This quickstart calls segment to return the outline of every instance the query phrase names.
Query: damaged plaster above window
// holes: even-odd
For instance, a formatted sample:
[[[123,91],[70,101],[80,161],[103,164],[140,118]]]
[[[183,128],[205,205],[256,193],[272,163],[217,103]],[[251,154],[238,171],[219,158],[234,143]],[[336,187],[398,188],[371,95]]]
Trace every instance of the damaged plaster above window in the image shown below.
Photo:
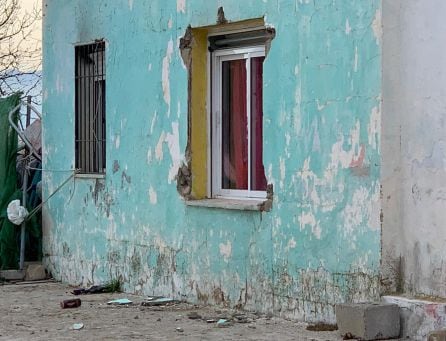
[[[177,183],[177,190],[180,195],[186,199],[192,199],[190,195],[191,193],[192,180],[190,167],[186,164],[183,163],[181,167],[178,170],[177,177],[176,175]]]
[[[176,176],[178,193],[186,200],[200,200],[209,199],[210,192],[208,167],[210,167],[208,151],[209,144],[208,135],[209,124],[207,116],[208,104],[207,88],[209,80],[208,69],[208,45],[212,43],[210,37],[218,36],[232,38],[229,34],[248,32],[245,36],[249,37],[253,31],[255,36],[261,40],[253,42],[265,46],[265,55],[267,55],[275,35],[274,27],[265,27],[264,19],[254,19],[237,22],[230,22],[226,19],[224,11],[220,6],[217,15],[217,25],[194,28],[188,26],[184,35],[180,40],[179,46],[181,55],[188,74],[188,125],[187,142],[185,154],[185,161],[179,168]],[[266,197],[259,207],[259,211],[269,211],[272,205],[273,193],[273,185],[269,183],[266,187]]]
[[[223,7],[219,7],[218,9],[217,18],[217,25],[221,25],[226,24],[228,23],[227,18],[226,20],[225,15]]]
[[[188,95],[188,110],[187,119],[188,125],[187,138],[187,142],[185,154],[185,161],[178,170],[176,178],[177,182],[177,191],[184,199],[190,199],[192,186],[191,169],[190,165],[191,159],[191,149],[190,145],[191,135],[191,128],[190,121],[191,109],[190,96]],[[193,39],[191,26],[189,25],[184,36],[180,40],[180,47],[181,56],[188,72],[188,93],[190,95],[191,88],[192,70],[191,66],[192,56],[192,39]]]

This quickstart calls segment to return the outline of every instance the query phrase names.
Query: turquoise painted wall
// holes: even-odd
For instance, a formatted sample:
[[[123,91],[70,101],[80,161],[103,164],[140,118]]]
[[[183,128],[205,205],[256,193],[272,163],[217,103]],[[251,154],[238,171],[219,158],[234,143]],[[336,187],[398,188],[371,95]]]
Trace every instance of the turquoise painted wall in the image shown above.
[[[349,1],[343,0],[218,0],[89,1],[45,0],[44,5],[44,105],[44,167],[50,171],[44,173],[45,195],[49,195],[70,173],[74,166],[74,44],[104,38],[107,42],[106,58],[107,76],[107,171],[105,179],[74,179],[50,200],[44,211],[44,252],[46,264],[56,278],[70,283],[87,285],[118,277],[123,278],[125,290],[145,294],[162,294],[205,303],[214,303],[276,313],[303,320],[333,320],[333,306],[336,302],[366,300],[379,296],[380,228],[380,197],[381,4],[380,0]],[[176,190],[175,174],[184,156],[187,139],[187,71],[182,62],[178,45],[188,25],[193,27],[215,24],[218,6],[223,6],[228,20],[233,21],[262,17],[277,31],[264,70],[264,161],[268,181],[274,185],[274,202],[272,212],[249,212],[186,206]],[[112,167],[116,161],[119,171]]]

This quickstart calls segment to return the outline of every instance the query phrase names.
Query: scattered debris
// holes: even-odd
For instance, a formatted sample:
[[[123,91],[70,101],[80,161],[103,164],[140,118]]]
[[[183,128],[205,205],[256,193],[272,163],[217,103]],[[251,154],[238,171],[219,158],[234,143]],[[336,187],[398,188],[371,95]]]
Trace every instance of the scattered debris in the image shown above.
[[[238,323],[248,323],[252,321],[246,316],[247,315],[242,314],[234,314],[233,316],[233,320]]]
[[[352,335],[353,334],[349,332],[345,334],[343,338],[343,340],[348,340],[355,339],[355,337],[356,336]]]
[[[309,324],[306,328],[306,330],[311,331],[334,331],[338,330],[338,326],[335,324],[331,324],[320,322],[321,323]]]
[[[7,207],[7,216],[9,221],[16,225],[20,225],[26,218],[29,214],[26,208],[20,205],[20,200],[17,199],[10,202]]]
[[[117,305],[125,305],[132,304],[133,302],[126,298],[122,298],[124,299],[118,299],[112,300],[107,302],[107,304],[112,305],[110,304]]]
[[[76,323],[72,325],[72,329],[75,330],[79,330],[83,328],[84,328],[84,324],[82,323]]]
[[[215,319],[207,319],[206,322],[209,323],[214,323],[218,321]]]
[[[217,327],[227,327],[231,325],[230,321],[226,319],[219,319],[217,322]]]
[[[60,302],[60,305],[62,309],[71,308],[76,308],[81,306],[81,300],[79,299],[67,299],[69,300],[64,300]]]
[[[202,316],[195,311],[194,311],[192,312],[191,312],[187,315],[189,319],[195,320],[198,319],[202,319]]]
[[[252,324],[248,325],[248,328],[255,329],[256,329],[256,326],[254,325],[250,325]]]
[[[118,280],[113,280],[103,285],[96,285],[92,286],[89,288],[80,288],[74,289],[71,293],[74,295],[89,294],[110,293],[117,292],[121,292],[121,282]]]
[[[177,301],[171,298],[168,298],[160,296],[153,296],[145,299],[146,300],[141,303],[141,306],[156,306],[167,305],[172,304],[177,302]]]
[[[177,327],[176,330],[178,332],[184,332],[183,328],[179,327]]]

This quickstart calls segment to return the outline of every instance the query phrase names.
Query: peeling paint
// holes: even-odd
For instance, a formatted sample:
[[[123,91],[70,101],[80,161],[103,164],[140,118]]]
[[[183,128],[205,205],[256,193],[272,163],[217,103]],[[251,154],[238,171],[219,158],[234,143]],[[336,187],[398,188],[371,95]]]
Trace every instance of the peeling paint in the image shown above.
[[[379,143],[381,128],[381,112],[379,108],[380,107],[373,107],[372,110],[370,117],[370,121],[368,127],[369,144],[373,149],[377,149],[380,144]]]
[[[221,243],[219,245],[220,255],[224,257],[225,262],[229,262],[228,261],[231,256],[232,252],[232,246],[230,242],[228,240],[225,244]]]
[[[163,144],[165,141],[166,135],[164,131],[163,131],[160,136],[157,144],[155,150],[155,154],[156,158],[158,161],[162,161],[163,159]]]
[[[345,22],[345,34],[349,35],[350,34],[352,29],[349,22],[348,17]]]
[[[186,0],[177,0],[176,4],[176,8],[177,12],[180,12],[185,13],[186,9]]]
[[[168,146],[172,162],[169,172],[168,179],[169,183],[174,180],[178,169],[182,161],[182,155],[180,150],[179,137],[179,126],[178,122],[172,122],[172,133],[167,133],[165,140]]]
[[[150,127],[150,134],[152,135],[154,131],[155,125],[157,118],[157,111],[155,111],[153,115]]]
[[[382,36],[382,17],[381,10],[376,10],[374,18],[372,23],[372,27],[374,35],[376,40],[376,44],[379,45],[381,44]]]
[[[290,249],[294,249],[295,248],[297,244],[295,240],[294,241],[294,237],[292,237],[288,242],[287,246],[289,250]]]
[[[151,186],[150,185],[149,192],[149,199],[151,204],[153,205],[157,204],[157,194],[153,187]]]
[[[307,225],[310,226],[312,232],[317,239],[321,239],[321,230],[319,224],[320,223],[316,221],[315,217],[312,212],[302,212],[298,219],[299,221],[301,230],[305,229]]]
[[[166,55],[163,59],[162,66],[162,79],[163,97],[165,102],[168,106],[167,116],[169,117],[170,113],[170,105],[171,101],[170,90],[170,82],[169,78],[170,76],[169,72],[170,68],[170,64],[172,60],[173,48],[173,43],[172,39],[170,39],[167,46]]]
[[[371,24],[379,19],[380,1],[332,2],[297,1],[288,8],[286,2],[246,0],[241,7],[225,0],[215,4],[193,0],[154,0],[149,4],[135,0],[126,2],[123,10],[106,0],[48,2],[44,21],[44,122],[43,131],[44,169],[72,169],[75,161],[74,134],[73,50],[65,47],[74,42],[84,43],[100,38],[106,39],[107,94],[107,169],[103,179],[75,178],[75,185],[64,188],[48,202],[45,213],[44,262],[56,279],[79,285],[102,283],[110,279],[121,278],[125,292],[162,295],[197,302],[267,312],[307,321],[334,321],[334,305],[339,302],[377,299],[379,292],[380,231],[381,49],[375,42],[377,36]],[[263,157],[268,183],[268,212],[234,210],[187,206],[183,201],[191,196],[191,184],[202,179],[208,170],[205,165],[199,172],[190,165],[190,158],[199,156],[207,164],[207,146],[198,144],[202,151],[190,147],[188,86],[192,56],[206,64],[206,27],[224,19],[230,25],[250,19],[260,22],[265,19],[274,39],[269,42],[264,67]],[[206,74],[199,74],[202,96],[194,108],[196,134],[207,135],[206,107]],[[438,144],[412,162],[414,172],[428,164],[437,167],[444,147]],[[43,174],[45,198],[65,179],[62,173]],[[227,12],[217,18],[218,5]],[[199,39],[202,49],[191,51]],[[207,184],[205,180],[202,191],[206,197]],[[300,43],[289,44],[297,36]],[[420,190],[418,196],[429,195]]]
[[[366,188],[362,187],[354,192],[350,203],[346,205],[344,212],[345,217],[343,230],[347,235],[351,235],[357,227],[358,228],[362,224],[364,217],[370,216],[371,212],[371,205],[369,200],[370,193]]]

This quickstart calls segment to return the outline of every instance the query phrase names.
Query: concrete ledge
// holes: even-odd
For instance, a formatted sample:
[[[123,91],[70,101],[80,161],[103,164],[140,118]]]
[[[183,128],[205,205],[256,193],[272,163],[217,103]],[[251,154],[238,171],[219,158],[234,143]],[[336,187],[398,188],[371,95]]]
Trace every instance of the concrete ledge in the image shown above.
[[[446,299],[444,302],[438,301],[431,301],[400,296],[383,296],[382,299],[385,303],[397,304],[400,308],[401,312],[401,336],[413,340],[426,340],[430,332],[443,329],[446,325]]]
[[[436,331],[429,333],[429,335],[427,339],[427,341],[446,341],[446,330],[438,330],[440,331]]]
[[[347,335],[354,338],[358,338],[362,340],[374,340],[394,338],[398,337],[400,333],[400,318],[399,307],[395,304],[373,303],[360,303],[356,304],[342,304],[336,306],[336,319],[339,331],[343,337]]]
[[[25,278],[25,272],[20,270],[4,270],[0,271],[0,279],[4,279],[9,281],[13,281],[22,280]]]
[[[185,203],[188,206],[202,207],[215,208],[236,210],[251,211],[263,211],[265,210],[264,206],[267,199],[253,200],[228,199],[225,198],[218,198],[214,199],[190,200],[186,200]]]

